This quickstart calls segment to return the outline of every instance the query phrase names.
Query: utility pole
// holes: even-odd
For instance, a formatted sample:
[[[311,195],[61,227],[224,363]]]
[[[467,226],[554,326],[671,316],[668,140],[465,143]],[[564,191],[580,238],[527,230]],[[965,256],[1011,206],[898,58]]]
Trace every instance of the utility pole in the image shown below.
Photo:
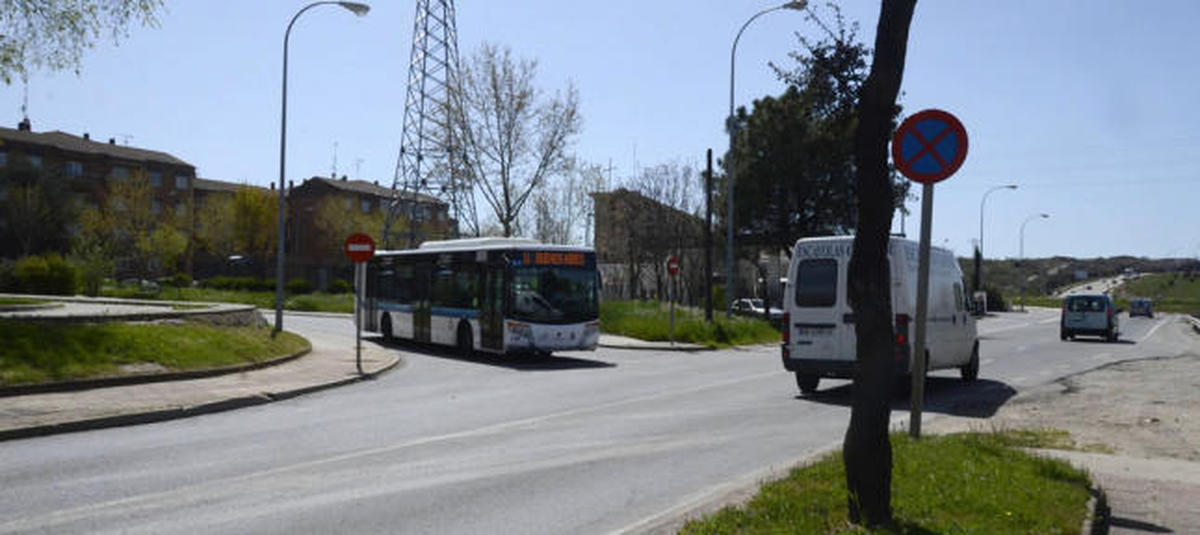
[[[713,317],[712,288],[712,253],[713,247],[712,224],[712,178],[713,174],[712,161],[712,148],[706,150],[705,193],[705,203],[706,215],[704,231],[705,241],[704,285],[705,297],[705,321],[711,324]]]

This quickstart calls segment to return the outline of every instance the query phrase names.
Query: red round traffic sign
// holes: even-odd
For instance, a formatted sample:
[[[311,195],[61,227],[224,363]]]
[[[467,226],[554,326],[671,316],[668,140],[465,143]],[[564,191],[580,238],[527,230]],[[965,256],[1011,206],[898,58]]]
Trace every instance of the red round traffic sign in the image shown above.
[[[897,129],[892,140],[892,157],[897,169],[910,180],[925,184],[932,184],[948,178],[960,168],[966,157],[968,146],[968,136],[962,123],[953,115],[942,110],[927,109],[908,117]]]
[[[375,250],[375,244],[371,237],[363,233],[355,233],[346,238],[344,245],[344,250],[349,259],[355,263],[361,263],[369,261],[373,257]]]
[[[678,257],[672,255],[668,256],[666,264],[667,270],[669,275],[674,276],[678,274],[679,270],[679,261]]]

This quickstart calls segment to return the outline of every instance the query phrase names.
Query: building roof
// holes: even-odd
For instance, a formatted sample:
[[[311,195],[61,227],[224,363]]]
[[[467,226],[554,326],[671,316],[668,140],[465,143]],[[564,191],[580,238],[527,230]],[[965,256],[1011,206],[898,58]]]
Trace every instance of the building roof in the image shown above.
[[[194,189],[198,191],[217,192],[225,192],[234,193],[242,187],[248,187],[263,190],[267,190],[268,188],[244,182],[229,182],[212,179],[207,179],[196,177],[193,184]]]
[[[0,140],[15,141],[36,145],[49,146],[70,152],[108,156],[127,160],[152,162],[193,167],[193,165],[168,153],[90,140],[60,131],[38,132],[0,127]]]
[[[392,198],[392,189],[381,186],[377,183],[360,180],[335,179],[320,177],[313,177],[304,182],[316,181],[342,191],[370,195],[383,198]],[[417,201],[442,205],[446,205],[447,203],[435,197],[418,193],[414,195]],[[402,191],[399,195],[403,198],[413,198],[414,194]]]

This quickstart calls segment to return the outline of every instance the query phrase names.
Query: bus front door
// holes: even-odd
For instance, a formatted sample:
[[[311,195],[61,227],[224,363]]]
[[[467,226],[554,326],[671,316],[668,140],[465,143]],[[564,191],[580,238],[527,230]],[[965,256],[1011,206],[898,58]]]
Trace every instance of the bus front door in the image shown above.
[[[504,306],[504,268],[497,266],[489,266],[486,270],[484,298],[480,311],[480,344],[482,348],[494,351],[503,351]]]

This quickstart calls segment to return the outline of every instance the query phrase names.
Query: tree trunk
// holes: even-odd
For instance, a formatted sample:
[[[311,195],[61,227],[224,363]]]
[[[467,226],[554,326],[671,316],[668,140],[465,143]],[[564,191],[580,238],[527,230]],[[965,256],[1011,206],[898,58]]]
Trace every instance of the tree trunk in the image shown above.
[[[873,61],[869,76],[861,88],[854,150],[859,184],[858,222],[849,273],[850,297],[855,319],[857,348],[851,419],[843,444],[843,460],[846,468],[849,516],[852,522],[874,527],[892,522],[890,501],[892,453],[888,437],[889,407],[893,383],[893,331],[887,251],[894,206],[894,192],[888,169],[887,147],[893,128],[892,117],[903,74],[907,36],[916,0],[883,0],[877,30]]]

